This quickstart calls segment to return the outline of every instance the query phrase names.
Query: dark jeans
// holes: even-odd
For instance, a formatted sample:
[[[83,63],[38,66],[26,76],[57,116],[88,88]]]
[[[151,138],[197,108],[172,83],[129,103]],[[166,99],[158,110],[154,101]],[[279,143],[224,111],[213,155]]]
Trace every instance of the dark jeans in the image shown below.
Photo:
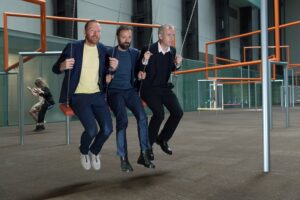
[[[83,154],[88,154],[89,150],[96,155],[100,152],[103,145],[110,135],[112,131],[112,121],[110,112],[108,107],[105,101],[104,94],[99,92],[92,94],[74,94],[71,99],[71,106],[74,112],[79,119],[82,124],[84,128],[84,132],[82,133],[79,151]],[[99,133],[98,131],[97,122],[100,128]]]
[[[136,91],[133,89],[124,90],[110,89],[108,95],[108,103],[116,118],[116,124],[117,138],[116,136],[117,144],[117,156],[127,156],[127,146],[126,131],[128,124],[128,119],[126,107],[132,112],[135,117],[137,121],[138,129],[138,134],[140,145],[141,150],[145,150],[150,148],[148,136],[148,129],[147,116],[144,110],[141,100],[138,95]]]
[[[183,115],[183,112],[181,107],[176,96],[170,88],[155,87],[147,88],[142,88],[141,92],[141,96],[151,110],[153,114],[150,121],[149,126],[149,137],[151,147],[157,140],[164,141],[169,141],[178,126],[179,122]],[[170,115],[159,135],[158,134],[161,125],[164,119],[164,106],[169,110]]]

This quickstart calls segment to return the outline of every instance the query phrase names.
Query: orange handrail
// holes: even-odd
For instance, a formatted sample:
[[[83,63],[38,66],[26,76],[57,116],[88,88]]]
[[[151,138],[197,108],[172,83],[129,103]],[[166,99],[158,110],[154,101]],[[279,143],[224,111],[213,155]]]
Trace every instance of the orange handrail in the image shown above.
[[[275,30],[275,37],[276,55],[275,60],[278,61],[280,61],[277,59],[280,59],[280,35],[279,31],[281,28],[285,28],[291,26],[299,25],[300,24],[300,20],[297,21],[279,25],[279,4],[278,0],[274,0],[274,4],[275,22],[275,26],[273,27],[269,27],[268,30],[271,31]],[[205,43],[205,57],[206,67],[208,68],[208,45],[215,44],[221,42],[223,42],[234,39],[245,37],[261,33],[261,30],[258,30],[254,31],[238,35],[232,36],[229,37],[216,40]],[[207,69],[206,73],[208,74],[208,69]]]
[[[294,63],[296,64],[291,64],[288,66],[295,68],[300,67],[300,63]]]
[[[214,62],[215,66],[218,65],[218,60],[226,62],[233,63],[238,62],[238,61],[230,59],[220,57],[216,56],[214,56]],[[218,70],[215,70],[215,77],[218,77]],[[208,78],[210,77],[205,77]]]
[[[16,63],[10,66],[9,67],[8,60],[8,34],[7,17],[10,16],[18,17],[35,18],[41,18],[41,15],[30,14],[16,13],[9,12],[5,12],[3,13],[4,25],[4,30],[3,28],[4,36],[4,69],[6,72],[18,66],[19,63]],[[158,24],[143,24],[139,23],[123,22],[118,22],[107,20],[95,20],[98,22],[102,24],[119,25],[125,25],[138,27],[153,28],[158,28],[161,26]],[[89,21],[91,19],[83,18],[73,18],[69,17],[49,16],[45,16],[45,19],[54,20],[68,21],[85,22]],[[41,46],[38,51],[45,51],[46,49],[46,31],[45,27],[43,30],[41,27]],[[42,23],[41,21],[41,25],[42,27]]]
[[[197,72],[201,72],[211,70],[224,69],[238,67],[250,65],[256,65],[261,63],[261,60],[256,60],[254,61],[245,62],[231,63],[233,64],[220,65],[208,67],[192,69],[179,71],[173,72],[177,75],[180,74],[184,74]]]
[[[216,56],[214,56],[214,65],[216,66],[218,65],[218,61],[222,61],[230,63],[236,63],[240,61],[224,58]],[[217,77],[218,77],[218,70],[214,70],[215,72],[215,76],[213,77],[206,77],[206,79]]]
[[[101,24],[120,25],[125,25],[139,27],[154,28],[158,28],[162,25],[156,24],[145,24],[141,23],[125,22],[118,22],[107,20],[96,20],[97,22]],[[85,18],[74,18],[70,17],[52,16],[46,16],[44,17],[48,20],[54,20],[67,21],[86,22],[90,20],[91,19]],[[34,18],[38,18],[42,17],[40,15],[32,14],[17,13],[11,12],[3,12],[7,14],[5,15],[17,17]]]
[[[276,54],[275,52],[276,57],[276,61],[279,62],[281,57],[280,52],[280,31],[279,27],[280,23],[279,10],[279,0],[274,0],[274,8],[275,20],[274,18],[275,22],[275,38]]]
[[[215,80],[219,81],[220,80],[224,81],[231,80],[248,81],[253,80],[261,80],[261,78],[246,78],[232,77],[220,77],[216,78],[210,78],[207,80]]]
[[[47,48],[46,39],[46,17],[45,19],[46,11],[46,1],[44,0],[22,0],[31,3],[36,4],[40,6],[40,15],[41,13],[40,22],[40,46],[38,49],[38,51],[45,52]],[[12,69],[18,66],[19,64],[19,62],[16,63],[11,66],[9,66],[8,59],[8,26],[7,19],[10,14],[9,12],[5,12],[3,13],[4,27],[3,31],[4,39],[4,69],[7,73],[10,69]],[[23,58],[24,63],[25,62],[26,62],[34,57],[27,57]]]
[[[224,82],[218,82],[218,83],[231,85],[242,84],[257,83],[261,83],[261,80],[257,81],[238,81]]]
[[[41,5],[46,3],[46,1],[44,0],[22,0],[28,2],[35,4],[37,4]]]
[[[215,56],[215,63],[217,66],[217,62],[218,60],[227,62],[231,63],[235,63],[239,61],[235,60],[219,57]]]
[[[290,67],[290,46],[288,45],[282,45],[278,47],[280,48],[285,48],[287,53],[287,59],[288,67]],[[260,46],[245,46],[243,49],[244,61],[246,61],[246,57],[247,53],[246,53],[248,49],[259,49],[262,47]],[[272,80],[275,80],[276,78],[276,65],[274,64],[272,65],[273,71],[272,76]],[[270,54],[269,58],[273,58],[273,59],[277,60],[276,57],[277,56],[271,55]],[[276,48],[274,49],[278,48],[275,46],[268,46],[268,48]]]

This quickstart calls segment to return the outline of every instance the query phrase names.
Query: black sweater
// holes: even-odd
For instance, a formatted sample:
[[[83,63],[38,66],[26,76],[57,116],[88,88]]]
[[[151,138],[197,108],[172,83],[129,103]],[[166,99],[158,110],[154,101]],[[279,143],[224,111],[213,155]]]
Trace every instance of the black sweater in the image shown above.
[[[42,88],[42,89],[44,93],[41,93],[40,96],[42,96],[45,100],[45,102],[51,105],[54,105],[55,103],[53,99],[52,95],[49,88],[47,87],[46,87]]]
[[[144,54],[148,49],[148,47],[143,48],[143,49],[140,56],[140,69],[142,72],[145,68],[146,74],[146,78],[143,82],[143,88],[156,87],[167,87],[167,84],[170,77],[171,72],[176,70],[176,67],[174,61],[175,61],[176,49],[172,47],[170,47],[170,51],[164,54],[158,52],[158,42],[152,44],[149,49],[152,54],[146,66],[142,64],[142,61]]]

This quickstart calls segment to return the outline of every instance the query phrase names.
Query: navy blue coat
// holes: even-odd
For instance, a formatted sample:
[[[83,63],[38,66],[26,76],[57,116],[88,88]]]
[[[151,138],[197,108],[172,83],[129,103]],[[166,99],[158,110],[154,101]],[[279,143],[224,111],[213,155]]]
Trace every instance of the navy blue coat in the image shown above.
[[[59,58],[55,64],[53,65],[52,70],[54,73],[59,74],[64,73],[60,71],[60,65],[65,59],[74,57],[73,58],[75,59],[75,63],[72,70],[70,70],[71,74],[70,75],[70,81],[68,86],[68,76],[69,70],[65,70],[64,72],[65,74],[61,90],[59,102],[63,103],[67,102],[67,98],[68,96],[70,100],[76,89],[79,82],[82,67],[83,53],[84,44],[85,40],[80,40],[72,43],[67,44]],[[100,89],[102,92],[104,91],[106,86],[105,79],[106,69],[105,65],[106,53],[106,48],[103,44],[99,43],[97,44],[99,59],[99,79]],[[69,96],[67,94],[68,88],[69,86]],[[72,55],[70,55],[71,53],[71,44],[72,46]]]

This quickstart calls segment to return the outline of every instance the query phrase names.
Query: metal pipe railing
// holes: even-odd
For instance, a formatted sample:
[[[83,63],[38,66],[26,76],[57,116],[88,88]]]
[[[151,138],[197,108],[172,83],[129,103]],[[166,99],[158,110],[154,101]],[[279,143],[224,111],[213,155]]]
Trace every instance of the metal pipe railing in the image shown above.
[[[17,17],[34,18],[38,19],[39,18],[43,18],[41,25],[42,28],[40,33],[41,37],[41,45],[39,49],[37,50],[42,52],[46,50],[46,22],[43,21],[46,20],[52,20],[67,21],[86,22],[90,20],[91,19],[83,18],[59,17],[57,16],[45,16],[43,12],[42,15],[28,14],[18,13],[8,12],[4,12],[3,15],[4,25],[3,29],[4,37],[4,69],[6,72],[18,66],[19,62],[15,63],[10,66],[9,67],[8,60],[8,32],[7,17],[10,16]],[[125,25],[138,27],[153,28],[157,28],[161,26],[158,24],[144,24],[140,23],[122,22],[118,22],[107,20],[96,20],[97,22],[101,24],[120,25]],[[40,11],[45,12],[44,8]],[[29,60],[24,60],[24,62],[25,62]]]
[[[201,72],[211,70],[223,69],[239,67],[243,66],[252,65],[256,65],[261,63],[261,60],[256,60],[254,61],[245,62],[231,63],[233,64],[220,65],[208,67],[202,68],[191,69],[187,70],[183,70],[174,72],[174,74],[185,74],[190,73]]]
[[[40,47],[37,49],[42,52],[46,51],[47,46],[46,41],[46,17],[45,19],[46,11],[46,1],[44,0],[22,0],[31,3],[36,4],[40,6]],[[6,72],[14,68],[19,65],[19,62],[14,64],[11,66],[9,66],[8,57],[8,25],[7,20],[9,15],[10,17],[12,13],[6,12],[3,13],[3,17],[4,23],[3,21],[4,27],[3,31],[4,33],[4,69]],[[30,58],[28,57],[23,60],[23,62],[26,62],[32,58]]]

